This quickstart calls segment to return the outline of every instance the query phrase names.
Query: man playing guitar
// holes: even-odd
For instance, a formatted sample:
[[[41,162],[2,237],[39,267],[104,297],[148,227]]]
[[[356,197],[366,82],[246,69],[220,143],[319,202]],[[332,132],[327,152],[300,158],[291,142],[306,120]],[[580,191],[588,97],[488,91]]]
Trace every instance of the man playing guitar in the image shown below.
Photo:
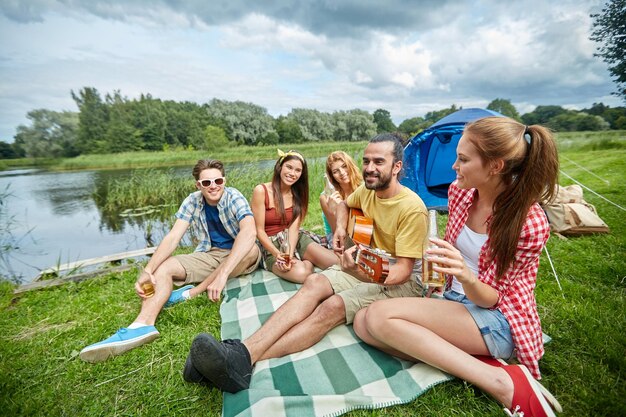
[[[363,161],[364,184],[358,187],[337,210],[337,226],[333,239],[334,248],[341,257],[341,266],[334,265],[320,273],[313,273],[307,277],[299,291],[277,310],[258,331],[244,341],[230,340],[219,342],[209,334],[204,333],[197,336],[192,343],[189,357],[183,373],[187,381],[205,383],[210,382],[221,390],[233,392],[248,388],[255,363],[260,360],[279,357],[306,349],[319,341],[333,328],[344,323],[351,324],[356,313],[376,300],[388,298],[421,296],[422,290],[417,274],[413,274],[416,259],[420,260],[426,243],[428,215],[425,205],[415,193],[400,184],[398,177],[402,169],[403,148],[398,136],[392,134],[381,134],[371,139],[364,152]],[[377,284],[355,264],[353,256],[357,248],[345,248],[349,207],[361,209],[365,215],[373,220],[372,247],[386,251],[397,260],[389,269],[383,285]]]
[[[422,201],[416,194],[400,184],[398,175],[401,171],[402,163],[393,162],[390,175],[384,172],[384,158],[371,157],[365,152],[363,159],[364,186],[357,189],[346,202],[342,211],[338,210],[337,221],[337,231],[334,236],[333,245],[341,256],[341,271],[365,283],[377,282],[385,284],[382,290],[384,294],[391,285],[405,285],[413,288],[418,282],[410,279],[417,263],[421,267],[421,255],[427,232],[426,219],[427,213]],[[362,240],[366,236],[367,218],[372,221],[370,243]],[[381,288],[369,287],[368,292],[380,292]],[[352,216],[348,225],[348,212]],[[362,308],[367,305],[358,304]],[[357,244],[352,246],[352,240]],[[388,293],[385,298],[390,298]]]

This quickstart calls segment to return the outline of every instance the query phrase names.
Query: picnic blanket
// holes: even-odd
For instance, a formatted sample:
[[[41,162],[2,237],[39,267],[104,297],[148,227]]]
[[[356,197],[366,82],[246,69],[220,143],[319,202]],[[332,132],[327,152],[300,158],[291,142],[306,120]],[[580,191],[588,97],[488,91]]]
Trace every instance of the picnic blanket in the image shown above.
[[[331,331],[318,343],[309,349],[280,358],[261,361],[256,364],[249,389],[234,394],[224,393],[222,416],[226,417],[279,416],[297,417],[316,416],[338,416],[351,410],[380,408],[412,401],[432,386],[453,378],[447,374],[423,363],[413,363],[395,358],[367,345],[359,340],[350,326],[341,325]],[[245,339],[259,328],[271,314],[294,294],[299,286],[281,279],[272,273],[264,270],[258,270],[253,273],[236,279],[228,280],[220,310],[222,320],[221,337]]]

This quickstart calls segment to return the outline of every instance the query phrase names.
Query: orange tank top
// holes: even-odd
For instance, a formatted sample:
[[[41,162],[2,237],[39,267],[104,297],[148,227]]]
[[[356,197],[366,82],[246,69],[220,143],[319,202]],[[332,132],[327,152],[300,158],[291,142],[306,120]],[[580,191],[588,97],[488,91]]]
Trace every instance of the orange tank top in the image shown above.
[[[265,184],[262,185],[265,191],[265,224],[264,229],[268,236],[273,236],[287,228],[290,223],[293,216],[293,208],[291,207],[285,209],[285,217],[286,222],[283,222],[279,213],[276,207],[269,208],[270,201],[269,196],[268,190]]]

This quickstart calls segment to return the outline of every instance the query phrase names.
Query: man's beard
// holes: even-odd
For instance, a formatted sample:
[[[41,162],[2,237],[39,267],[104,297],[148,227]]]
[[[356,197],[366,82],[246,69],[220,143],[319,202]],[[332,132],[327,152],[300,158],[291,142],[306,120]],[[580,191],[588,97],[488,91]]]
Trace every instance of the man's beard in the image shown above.
[[[386,175],[382,173],[370,175],[363,173],[365,187],[370,190],[384,190],[388,188],[391,182],[392,178],[392,174]],[[372,184],[368,183],[367,180],[368,177],[373,177],[378,179],[377,183]]]

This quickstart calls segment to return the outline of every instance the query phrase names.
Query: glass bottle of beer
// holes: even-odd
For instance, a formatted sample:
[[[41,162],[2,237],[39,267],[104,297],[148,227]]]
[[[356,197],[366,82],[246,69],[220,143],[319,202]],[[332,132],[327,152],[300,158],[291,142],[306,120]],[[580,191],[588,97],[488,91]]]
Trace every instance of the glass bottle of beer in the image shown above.
[[[290,255],[291,251],[290,249],[289,234],[289,230],[285,229],[283,233],[284,233],[284,239],[281,243],[279,249],[282,257],[287,265],[290,263]]]
[[[435,287],[442,287],[445,283],[445,275],[433,270],[434,263],[428,259],[430,257],[424,254],[422,263],[423,267],[423,273],[422,277],[424,285]],[[429,238],[438,238],[437,213],[435,210],[429,210]],[[427,248],[436,248],[436,245],[428,242]]]
[[[335,188],[330,180],[326,174],[324,174],[325,186],[323,193],[328,197],[330,197],[333,193],[335,190]]]

